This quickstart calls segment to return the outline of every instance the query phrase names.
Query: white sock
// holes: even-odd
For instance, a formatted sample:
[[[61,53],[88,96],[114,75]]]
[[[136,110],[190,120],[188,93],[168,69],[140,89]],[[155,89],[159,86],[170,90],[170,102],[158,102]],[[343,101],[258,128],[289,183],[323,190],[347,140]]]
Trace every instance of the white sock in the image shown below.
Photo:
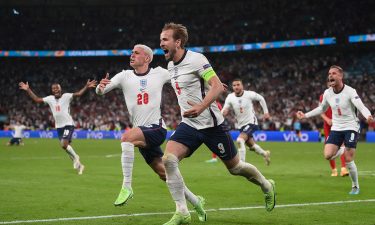
[[[125,188],[131,188],[132,180],[132,174],[134,159],[134,146],[132,143],[128,142],[123,142],[121,143],[122,153],[121,158],[123,177],[123,187]]]
[[[184,195],[187,201],[189,201],[193,206],[197,205],[199,200],[198,200],[197,196],[193,193],[185,186],[184,189]]]
[[[178,167],[179,161],[177,157],[175,155],[168,153],[163,158],[163,162],[165,166],[166,172],[166,176],[167,180],[166,182],[172,197],[176,204],[176,211],[178,211],[182,213],[183,214],[188,214],[189,212],[186,203],[186,201],[184,193],[185,185],[181,174]]]
[[[344,146],[340,147],[339,149],[334,156],[333,156],[329,159],[332,160],[336,159],[336,158],[341,156],[344,152],[345,148]]]
[[[265,193],[271,190],[272,186],[270,182],[266,179],[256,167],[248,163],[240,161],[236,166],[229,170],[230,173],[234,175],[239,175],[244,177],[250,181],[251,182],[261,187],[262,191]]]
[[[246,151],[245,140],[242,138],[237,138],[237,140],[236,140],[239,146],[239,147],[238,151],[239,155],[241,161],[245,161],[246,157]]]
[[[356,165],[354,161],[354,160],[350,162],[346,162],[346,166],[349,171],[349,174],[351,178],[352,182],[352,187],[354,187],[354,186],[358,188],[359,188],[358,177],[358,173]]]
[[[255,144],[251,147],[252,150],[253,148],[255,152],[260,155],[265,156],[266,156],[266,153],[259,145]]]
[[[66,149],[66,151],[69,156],[72,160],[79,160],[79,157],[74,150],[71,145],[68,145]]]

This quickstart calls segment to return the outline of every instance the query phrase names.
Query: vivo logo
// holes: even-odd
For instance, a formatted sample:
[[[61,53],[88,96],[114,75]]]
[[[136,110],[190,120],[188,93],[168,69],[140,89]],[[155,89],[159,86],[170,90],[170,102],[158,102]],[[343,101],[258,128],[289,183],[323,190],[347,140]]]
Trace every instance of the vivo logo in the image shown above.
[[[53,138],[53,136],[54,136],[52,131],[40,131],[39,133],[39,137],[42,138]]]
[[[283,136],[284,140],[288,142],[292,142],[297,141],[307,142],[309,138],[308,134],[304,133],[302,133],[300,138],[293,132],[289,132],[291,133],[284,133]]]
[[[267,140],[267,136],[266,133],[254,133],[253,136],[254,140],[257,141],[265,141]]]
[[[101,132],[87,132],[86,138],[89,139],[103,139],[103,133]]]

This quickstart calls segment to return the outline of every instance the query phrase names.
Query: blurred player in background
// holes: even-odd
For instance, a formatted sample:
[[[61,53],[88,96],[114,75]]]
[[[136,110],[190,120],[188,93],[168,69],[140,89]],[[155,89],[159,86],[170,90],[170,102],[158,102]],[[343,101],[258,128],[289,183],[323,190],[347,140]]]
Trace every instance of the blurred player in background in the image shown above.
[[[297,115],[299,119],[308,118],[322,114],[330,106],[332,110],[332,124],[331,131],[324,148],[324,155],[327,160],[332,160],[344,153],[346,163],[352,182],[352,188],[349,194],[354,195],[361,193],[358,180],[358,173],[356,165],[354,161],[354,157],[358,140],[360,126],[358,117],[357,116],[357,108],[366,119],[368,123],[373,123],[373,117],[368,109],[364,105],[357,93],[355,89],[343,83],[343,77],[344,73],[341,67],[334,65],[329,68],[328,77],[330,88],[324,92],[321,104],[316,108],[306,114],[298,110]],[[343,145],[345,145],[345,151],[339,148]]]
[[[253,101],[258,101],[262,108],[264,113],[263,118],[265,120],[270,118],[266,102],[264,97],[253,91],[248,91],[244,90],[243,83],[241,79],[234,79],[232,82],[233,93],[229,94],[226,99],[222,112],[223,116],[227,116],[229,114],[229,110],[233,110],[236,120],[235,128],[239,129],[240,133],[237,139],[239,155],[241,161],[245,161],[246,157],[246,148],[245,144],[250,147],[250,150],[255,151],[257,154],[262,155],[267,165],[271,164],[270,163],[270,151],[263,150],[255,141],[253,137],[253,133],[257,130],[259,130],[257,117],[256,117],[253,105]]]
[[[23,131],[28,128],[25,125],[21,124],[20,120],[17,119],[16,122],[16,124],[12,125],[9,126],[10,129],[14,130],[13,138],[7,143],[7,146],[17,145],[21,145],[23,146],[24,144],[23,139],[22,141],[23,135]]]
[[[274,181],[266,179],[255,166],[239,160],[236,148],[230,135],[222,126],[224,119],[215,101],[224,90],[224,88],[220,80],[204,55],[185,49],[185,45],[188,40],[188,33],[186,27],[180,24],[169,23],[164,26],[160,35],[160,47],[163,49],[165,58],[168,62],[168,70],[170,74],[172,85],[177,95],[178,101],[181,111],[182,121],[178,126],[167,143],[163,159],[166,170],[167,184],[172,197],[176,205],[176,211],[172,218],[165,225],[171,225],[190,224],[191,218],[184,195],[184,181],[179,169],[179,162],[183,159],[192,155],[199,147],[203,143],[222,160],[231,174],[244,177],[249,181],[261,187],[265,197],[266,207],[267,211],[273,210],[275,203],[275,188]],[[208,218],[204,217],[203,222]]]
[[[330,133],[331,128],[332,124],[332,112],[331,107],[328,107],[327,111],[321,114],[321,116],[324,121],[324,128],[325,142],[326,142]],[[340,156],[341,164],[340,176],[347,176],[350,174],[349,173],[346,168],[345,155],[344,157],[344,154]],[[330,165],[331,169],[331,176],[335,176],[334,177],[338,176],[338,171],[337,171],[335,159],[331,159],[333,160],[329,160]],[[320,97],[319,101],[322,102],[323,98],[323,93]],[[329,81],[327,78],[327,85],[329,89]],[[344,148],[344,146],[339,147],[342,148]],[[343,151],[343,149],[340,150]]]
[[[157,173],[162,180],[166,181],[165,168],[162,159],[163,153],[160,146],[165,140],[167,131],[166,126],[161,115],[161,101],[163,85],[170,82],[170,76],[167,70],[160,67],[154,68],[148,67],[153,58],[153,51],[148,46],[139,44],[134,46],[130,59],[130,66],[135,70],[124,70],[109,80],[108,74],[101,81],[99,85],[96,89],[96,94],[103,95],[116,88],[122,89],[124,95],[126,104],[133,124],[133,128],[125,132],[121,138],[121,144],[122,152],[121,159],[123,175],[123,184],[117,199],[114,203],[115,206],[120,206],[126,203],[129,199],[133,197],[132,180],[132,175],[134,159],[134,147],[138,147],[147,164]],[[201,196],[195,196],[185,185],[183,189],[185,197],[194,207],[199,217],[205,217],[205,212],[203,208],[204,200]]]
[[[66,93],[62,94],[62,90],[60,84],[56,83],[51,85],[51,89],[52,95],[42,98],[38,97],[30,88],[28,82],[24,83],[25,82],[19,82],[19,88],[26,91],[31,98],[37,103],[47,103],[50,108],[55,121],[55,127],[56,127],[61,146],[66,152],[73,161],[73,168],[77,170],[79,175],[83,174],[84,166],[80,161],[80,157],[76,153],[71,145],[71,141],[74,130],[74,122],[70,114],[70,104],[73,98],[82,96],[89,88],[94,88],[98,82],[94,80],[90,81],[89,79],[86,84],[82,89],[77,92],[73,93]]]

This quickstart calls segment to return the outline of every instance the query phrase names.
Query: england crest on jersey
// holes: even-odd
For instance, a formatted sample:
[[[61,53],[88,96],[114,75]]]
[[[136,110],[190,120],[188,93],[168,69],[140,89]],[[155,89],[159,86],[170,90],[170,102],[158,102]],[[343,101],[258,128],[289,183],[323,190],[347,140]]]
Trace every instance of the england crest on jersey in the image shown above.
[[[147,85],[147,79],[141,79],[140,82],[140,91],[144,91],[146,89]]]

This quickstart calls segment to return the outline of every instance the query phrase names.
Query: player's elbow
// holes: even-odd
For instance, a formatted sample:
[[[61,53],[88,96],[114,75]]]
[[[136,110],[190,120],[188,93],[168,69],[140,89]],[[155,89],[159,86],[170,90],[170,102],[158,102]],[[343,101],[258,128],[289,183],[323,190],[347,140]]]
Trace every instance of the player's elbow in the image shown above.
[[[38,98],[33,100],[37,103],[43,103],[43,99],[42,98]]]

